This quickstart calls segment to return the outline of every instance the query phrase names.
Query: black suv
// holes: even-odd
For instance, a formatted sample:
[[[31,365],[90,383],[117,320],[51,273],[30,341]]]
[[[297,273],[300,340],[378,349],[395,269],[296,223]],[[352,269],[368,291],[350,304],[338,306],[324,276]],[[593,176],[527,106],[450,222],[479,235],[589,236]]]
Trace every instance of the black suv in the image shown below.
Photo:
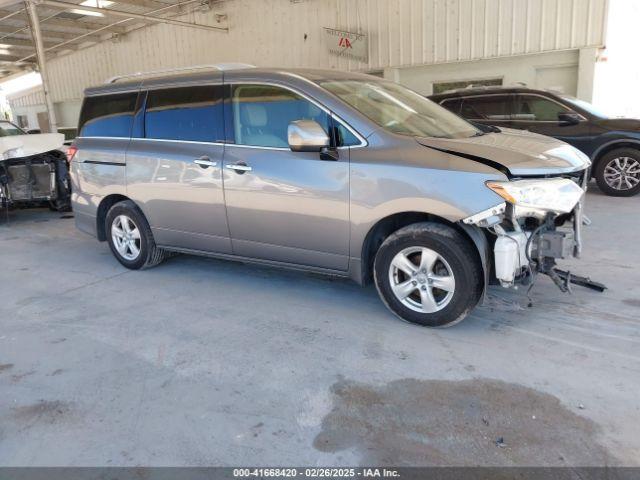
[[[557,138],[574,146],[589,156],[593,162],[592,173],[604,194],[615,196],[631,196],[640,192],[640,120],[615,118],[609,118],[587,102],[560,93],[526,88],[484,87],[471,87],[431,96],[430,99],[457,114],[476,123],[508,128],[521,129]]]

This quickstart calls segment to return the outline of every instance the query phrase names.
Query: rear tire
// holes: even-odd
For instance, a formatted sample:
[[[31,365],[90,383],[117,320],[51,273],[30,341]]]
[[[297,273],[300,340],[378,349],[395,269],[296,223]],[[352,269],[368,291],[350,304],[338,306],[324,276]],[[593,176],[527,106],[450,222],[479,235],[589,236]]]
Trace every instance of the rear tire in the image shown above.
[[[599,187],[602,192],[609,196],[628,197],[638,194],[640,191],[640,151],[632,148],[619,148],[611,151],[607,153],[598,160],[593,174]]]
[[[451,326],[463,320],[478,303],[482,292],[483,282],[482,268],[475,247],[463,235],[453,228],[439,223],[425,222],[410,225],[399,230],[389,236],[383,243],[377,252],[374,264],[374,277],[376,286],[385,305],[398,317],[408,322],[428,327],[438,327]]]
[[[166,251],[156,246],[150,227],[143,214],[132,201],[126,200],[114,204],[107,213],[105,223],[105,230],[110,249],[118,261],[125,267],[133,270],[149,268],[161,263],[168,255]]]

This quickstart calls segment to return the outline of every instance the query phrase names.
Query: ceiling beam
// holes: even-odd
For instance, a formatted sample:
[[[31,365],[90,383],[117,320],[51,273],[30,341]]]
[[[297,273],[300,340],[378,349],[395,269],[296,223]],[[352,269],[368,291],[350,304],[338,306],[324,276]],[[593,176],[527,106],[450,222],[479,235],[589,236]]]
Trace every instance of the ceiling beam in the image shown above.
[[[121,17],[129,19],[137,19],[146,21],[150,21],[158,23],[164,23],[178,26],[223,32],[228,32],[228,27],[220,27],[176,20],[172,18],[158,17],[146,14],[139,14],[121,11],[109,8],[101,8],[82,6],[81,8],[84,10],[100,13],[107,16]],[[68,10],[73,9],[77,9],[79,5],[57,0],[38,0],[39,4]],[[171,5],[166,6],[170,7]]]
[[[26,40],[10,38],[5,38],[0,40],[0,45],[8,45],[14,47],[23,47],[34,48],[33,42],[30,40]],[[46,42],[45,45],[51,44],[50,42]]]
[[[42,27],[46,28],[46,26],[58,27],[68,29],[76,30],[80,30],[85,32],[98,29],[109,24],[96,21],[86,21],[84,19],[73,20],[49,16],[49,17],[40,19]],[[17,21],[24,22],[24,25],[16,26],[16,29],[24,28],[28,28],[28,21],[24,10],[20,10],[16,12],[11,12],[4,10],[0,10],[0,18],[10,16]],[[117,26],[109,28],[114,32],[122,34],[126,33],[126,29],[124,27]],[[74,4],[71,4],[73,9],[87,9],[87,7]]]
[[[45,50],[48,51],[54,48],[59,48],[74,42],[83,41],[83,39],[89,36],[98,34],[105,31],[108,28],[115,26],[119,26],[129,22],[129,21],[135,19],[131,17],[127,17],[114,22],[114,23],[105,26],[89,33],[76,36],[73,39],[67,40]],[[150,11],[149,14],[160,13],[164,13],[175,8],[182,8],[187,5],[202,1],[203,0],[182,0],[175,3]],[[22,61],[31,61],[36,54],[30,54],[19,60]],[[228,31],[228,27],[223,30]],[[145,27],[136,27],[140,29]]]
[[[31,38],[29,27],[16,27],[0,26],[0,43],[2,43],[5,38],[11,38],[20,39],[24,36]],[[77,34],[62,32],[55,30],[49,30],[42,28],[43,34],[43,38],[46,40],[50,40],[53,42],[58,42],[61,40],[71,40],[79,36]],[[90,35],[81,39],[81,42],[92,41],[98,41],[102,40],[101,35]]]
[[[169,4],[160,1],[152,0],[111,0],[117,3],[123,5],[135,6],[147,8],[151,8],[151,9],[155,8],[168,6]]]
[[[72,20],[54,17],[56,18],[48,18],[42,20],[42,24],[47,25],[82,30],[86,32],[98,29],[104,27],[109,24],[95,21],[85,21],[84,19]],[[126,33],[126,28],[115,26],[108,29],[116,33],[122,34]],[[87,9],[87,7],[80,7],[75,4],[73,8]]]
[[[20,61],[20,57],[19,56],[15,56],[0,54],[0,62],[16,62]]]
[[[33,51],[35,47],[32,40],[22,40],[9,38],[5,38],[0,40],[0,49],[10,50],[12,52],[15,50],[24,50]],[[63,47],[57,47],[57,42],[47,41],[49,42],[43,42],[44,47],[49,50],[73,50],[77,49],[78,45],[67,45]]]
[[[12,12],[6,12],[6,14],[0,16],[0,22],[14,17],[22,14],[26,11],[24,9],[20,9]]]

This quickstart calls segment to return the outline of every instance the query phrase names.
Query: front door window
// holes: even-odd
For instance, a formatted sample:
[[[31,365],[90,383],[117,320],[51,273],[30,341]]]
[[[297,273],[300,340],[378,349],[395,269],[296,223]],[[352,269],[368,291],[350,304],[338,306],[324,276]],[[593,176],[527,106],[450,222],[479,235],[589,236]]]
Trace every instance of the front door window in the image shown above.
[[[329,133],[330,119],[328,114],[310,101],[291,91],[276,86],[262,85],[238,85],[233,88],[232,97],[233,126],[235,134],[235,144],[240,145],[279,148],[288,148],[287,130],[290,123],[299,120],[315,120]]]
[[[558,122],[558,115],[561,113],[569,113],[569,109],[558,103],[542,97],[533,95],[519,95],[516,100],[513,120],[521,121],[540,122]]]

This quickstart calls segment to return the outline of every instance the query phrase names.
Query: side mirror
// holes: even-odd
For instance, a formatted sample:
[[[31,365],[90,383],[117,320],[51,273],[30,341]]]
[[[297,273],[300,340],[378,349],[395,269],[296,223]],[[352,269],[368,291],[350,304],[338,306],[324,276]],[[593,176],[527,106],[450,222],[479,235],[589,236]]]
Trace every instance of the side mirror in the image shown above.
[[[319,152],[330,146],[330,140],[328,135],[325,131],[316,121],[310,120],[299,120],[290,123],[288,127],[288,142],[292,151],[297,152]]]
[[[558,115],[558,121],[560,125],[566,126],[571,125],[575,125],[579,123],[581,118],[577,113],[573,112],[559,112]]]

